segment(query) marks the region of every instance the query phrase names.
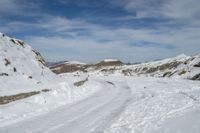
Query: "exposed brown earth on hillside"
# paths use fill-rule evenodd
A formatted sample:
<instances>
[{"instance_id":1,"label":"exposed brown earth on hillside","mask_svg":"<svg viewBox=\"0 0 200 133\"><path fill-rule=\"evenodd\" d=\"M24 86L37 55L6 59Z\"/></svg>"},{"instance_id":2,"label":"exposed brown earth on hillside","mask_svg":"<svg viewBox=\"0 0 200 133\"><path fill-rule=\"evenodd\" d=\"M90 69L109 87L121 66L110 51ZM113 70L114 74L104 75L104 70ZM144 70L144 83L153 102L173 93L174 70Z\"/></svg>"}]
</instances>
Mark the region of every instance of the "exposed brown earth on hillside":
<instances>
[{"instance_id":1,"label":"exposed brown earth on hillside","mask_svg":"<svg viewBox=\"0 0 200 133\"><path fill-rule=\"evenodd\" d=\"M57 74L66 73L77 72L75 71L87 72L87 69L91 68L97 70L97 69L101 69L105 67L114 66L120 66L124 64L120 61L115 61L107 62L101 61L103 62L100 62L96 64L85 64L87 65L83 64L60 64L49 68L53 71L53 72Z\"/></svg>"}]
</instances>

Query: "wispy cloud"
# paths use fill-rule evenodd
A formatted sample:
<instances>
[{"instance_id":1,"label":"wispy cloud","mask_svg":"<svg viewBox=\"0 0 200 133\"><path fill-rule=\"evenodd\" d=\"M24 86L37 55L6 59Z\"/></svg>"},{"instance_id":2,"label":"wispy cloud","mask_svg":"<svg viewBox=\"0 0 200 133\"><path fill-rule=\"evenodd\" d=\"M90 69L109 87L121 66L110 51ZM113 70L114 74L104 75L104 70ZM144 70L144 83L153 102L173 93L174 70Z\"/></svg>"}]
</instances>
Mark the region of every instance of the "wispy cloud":
<instances>
[{"instance_id":1,"label":"wispy cloud","mask_svg":"<svg viewBox=\"0 0 200 133\"><path fill-rule=\"evenodd\" d=\"M28 14L29 18L24 20L20 19L15 19L7 21L4 23L0 24L0 30L12 34L16 35L27 41L31 45L38 50L49 60L60 60L67 59L71 60L94 61L100 60L104 58L118 58L127 61L142 61L168 57L183 53L190 54L197 54L200 50L199 41L200 43L200 21L198 15L200 9L195 4L196 0L170 0L168 1L152 0L147 1L143 0L126 0L122 1L116 0L106 1L110 6L114 6L120 8L129 12L126 16L114 17L109 18L110 24L99 23L95 21L89 21L92 19L96 19L98 16L91 16L90 19L80 16L73 18L63 15L65 14L60 15L52 14L46 12L42 12L41 3L37 4L29 3L31 9ZM27 9L27 7L15 2L15 0L11 0L11 5L3 0L5 6L10 6L6 9L13 9L22 13ZM87 1L81 1L80 6L84 6L88 4ZM6 10L2 8L0 11L0 16ZM73 1L62 1L64 5ZM22 17L25 15L19 13L18 16ZM39 14L32 9L38 9ZM109 17L101 18L106 21ZM134 26L133 23L139 26Z\"/></svg>"},{"instance_id":2,"label":"wispy cloud","mask_svg":"<svg viewBox=\"0 0 200 133\"><path fill-rule=\"evenodd\" d=\"M3 11L3 13L10 12L14 10L15 12L18 8L18 4L16 4L16 0L1 0L0 3L0 10L1 14Z\"/></svg>"},{"instance_id":3,"label":"wispy cloud","mask_svg":"<svg viewBox=\"0 0 200 133\"><path fill-rule=\"evenodd\" d=\"M199 19L199 17L198 17L200 12L199 7L200 1L196 0L169 0L165 1L159 0L126 0L122 1L118 0L111 0L110 3L115 5L123 7L127 11L136 13L137 18L148 17L166 17L178 19L179 18L197 18Z\"/></svg>"},{"instance_id":4,"label":"wispy cloud","mask_svg":"<svg viewBox=\"0 0 200 133\"><path fill-rule=\"evenodd\" d=\"M40 8L40 4L37 2L32 1L18 0L1 0L0 3L0 17L4 16L13 15L27 16L31 15L32 16L37 13L37 9ZM35 12L32 12L33 11Z\"/></svg>"},{"instance_id":5,"label":"wispy cloud","mask_svg":"<svg viewBox=\"0 0 200 133\"><path fill-rule=\"evenodd\" d=\"M79 23L76 23L77 20L71 20L65 19L70 22L65 26L58 24L60 23L54 23L58 20L53 17L54 19L45 23L46 27L45 28L49 33L54 35L54 37L50 36L43 37L37 36L30 36L24 39L38 49L42 51L46 58L55 60L59 58L60 59L67 58L72 60L76 59L81 60L90 60L95 61L104 58L120 58L125 61L132 60L130 61L149 60L157 57L165 57L169 56L169 54L173 56L177 54L183 53L192 54L192 53L196 54L200 49L199 45L200 39L197 28L193 28L175 29L167 29L163 28L157 29L135 29L121 28L109 29L106 27L89 23L84 21L79 21ZM36 28L40 28L44 30L44 25L40 23L35 24ZM52 55L52 50L49 49L53 49L56 51L63 51L61 52L54 53L54 58ZM83 33L79 30L75 29L81 29L85 30ZM64 22L65 18L58 18L60 19ZM67 37L67 35L71 35L71 38ZM131 59L128 57L138 57ZM57 29L62 29L61 32ZM25 24L21 24L22 27Z\"/></svg>"}]
</instances>

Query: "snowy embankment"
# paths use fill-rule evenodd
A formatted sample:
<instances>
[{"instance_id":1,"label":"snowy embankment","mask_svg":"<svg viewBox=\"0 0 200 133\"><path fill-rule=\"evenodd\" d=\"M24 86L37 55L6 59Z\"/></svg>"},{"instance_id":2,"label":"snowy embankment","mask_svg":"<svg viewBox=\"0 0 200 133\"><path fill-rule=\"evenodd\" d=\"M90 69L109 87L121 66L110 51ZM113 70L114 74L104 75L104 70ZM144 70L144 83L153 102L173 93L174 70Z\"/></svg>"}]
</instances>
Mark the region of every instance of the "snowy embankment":
<instances>
[{"instance_id":1,"label":"snowy embankment","mask_svg":"<svg viewBox=\"0 0 200 133\"><path fill-rule=\"evenodd\" d=\"M75 79L72 77L73 78L67 77L61 77L60 82L54 85L48 87L52 88L53 89L47 92L43 92L37 95L27 98L9 103L10 104L1 105L0 108L0 127L8 125L28 118L46 113L54 109L63 105L68 105L73 103L73 104L83 99L84 99L93 94L102 88L101 84L93 80L88 80L84 85L77 87L74 86L73 83L80 80L84 78L85 77L80 77ZM64 82L68 80L68 83Z\"/></svg>"},{"instance_id":2,"label":"snowy embankment","mask_svg":"<svg viewBox=\"0 0 200 133\"><path fill-rule=\"evenodd\" d=\"M30 117L43 113L60 106L64 104L68 104L76 102L92 94L98 90L102 86L94 81L90 80L83 85L79 87L73 86L74 82L84 79L86 77L82 77L72 78L63 76L59 76L55 74L47 67L45 62L39 52L38 52L22 41L17 39L11 38L1 33L0 34L0 91L0 126L4 126L24 119ZM33 93L34 95L30 94Z\"/></svg>"},{"instance_id":3,"label":"snowy embankment","mask_svg":"<svg viewBox=\"0 0 200 133\"><path fill-rule=\"evenodd\" d=\"M0 132L5 133L12 133L13 131L22 133L26 133L31 131L33 133L61 133L66 132L73 133L78 133L99 132L103 130L112 123L113 119L121 113L128 102L130 98L130 90L127 86L123 84L123 79L119 80L113 84L107 81L96 77L92 77L92 80L94 80L97 82L94 84L101 83L101 88L99 91L75 104L67 105L63 106L45 114L30 118L20 122L5 126L0 128Z\"/></svg>"}]
</instances>

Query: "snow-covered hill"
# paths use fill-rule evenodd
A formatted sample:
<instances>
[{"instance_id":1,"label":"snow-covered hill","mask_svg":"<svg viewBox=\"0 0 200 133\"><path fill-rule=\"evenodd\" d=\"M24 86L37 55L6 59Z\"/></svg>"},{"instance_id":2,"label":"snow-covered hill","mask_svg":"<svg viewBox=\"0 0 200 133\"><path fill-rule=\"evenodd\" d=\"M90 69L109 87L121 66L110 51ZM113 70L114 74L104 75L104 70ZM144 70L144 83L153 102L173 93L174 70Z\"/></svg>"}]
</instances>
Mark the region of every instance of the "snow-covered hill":
<instances>
[{"instance_id":1,"label":"snow-covered hill","mask_svg":"<svg viewBox=\"0 0 200 133\"><path fill-rule=\"evenodd\" d=\"M82 72L86 73L89 72L99 70L106 67L115 66L122 66L123 64L120 60L114 59L106 59L104 60L99 62L95 64L89 64L83 63L76 61L62 62L54 63L54 65L51 65L49 66L51 70L57 74L65 73L69 73L78 72L76 73Z\"/></svg>"},{"instance_id":2,"label":"snow-covered hill","mask_svg":"<svg viewBox=\"0 0 200 133\"><path fill-rule=\"evenodd\" d=\"M91 75L91 74L108 76L109 75L118 75L133 76L137 76L144 75L142 76L161 77L173 77L187 79L196 80L200 80L200 55L192 56L187 56L183 54L176 57L162 60L144 63L137 64L131 65L127 65L118 60L110 60L102 61L96 64L82 65L77 68L80 68L72 72L81 73L87 73ZM58 69L58 67L54 65L54 69ZM75 67L78 65L74 64L72 65ZM69 72L67 71L63 71L63 73L65 72Z\"/></svg>"},{"instance_id":3,"label":"snow-covered hill","mask_svg":"<svg viewBox=\"0 0 200 133\"><path fill-rule=\"evenodd\" d=\"M80 71L78 70L84 71L85 67L86 69L87 64L85 63L80 62L76 61L64 61L62 62L54 63L50 65L49 66L52 71L57 74L70 72L71 74L71 72Z\"/></svg>"},{"instance_id":4,"label":"snow-covered hill","mask_svg":"<svg viewBox=\"0 0 200 133\"><path fill-rule=\"evenodd\" d=\"M176 77L180 78L196 80L200 80L200 57L199 55L193 56L187 56L183 54L176 57L153 62L139 64L137 65L133 65L127 66L129 65L124 66L121 68L121 72L125 75L142 75L160 77Z\"/></svg>"},{"instance_id":5,"label":"snow-covered hill","mask_svg":"<svg viewBox=\"0 0 200 133\"><path fill-rule=\"evenodd\" d=\"M28 45L23 42L23 41L5 36L4 34L0 33L0 85L1 83L0 91L1 91L0 95L7 95L14 94L20 92L28 92L26 91L41 89L42 85L46 84L50 80L56 79L57 76L49 70L49 69L46 65L44 60L41 56L40 53L35 50Z\"/></svg>"},{"instance_id":6,"label":"snow-covered hill","mask_svg":"<svg viewBox=\"0 0 200 133\"><path fill-rule=\"evenodd\" d=\"M66 63L66 65L71 64L81 65L85 65L87 64L82 62L76 61L61 61L59 62L47 62L48 67L53 68L55 66L61 65L65 65Z\"/></svg>"}]
</instances>

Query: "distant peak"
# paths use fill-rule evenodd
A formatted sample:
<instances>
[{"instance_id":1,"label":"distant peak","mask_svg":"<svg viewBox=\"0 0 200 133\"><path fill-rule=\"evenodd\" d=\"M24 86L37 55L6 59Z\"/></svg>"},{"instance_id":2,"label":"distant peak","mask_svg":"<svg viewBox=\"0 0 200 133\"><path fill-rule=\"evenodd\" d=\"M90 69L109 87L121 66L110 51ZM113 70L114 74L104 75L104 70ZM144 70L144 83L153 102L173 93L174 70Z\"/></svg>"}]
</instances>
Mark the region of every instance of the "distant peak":
<instances>
[{"instance_id":1,"label":"distant peak","mask_svg":"<svg viewBox=\"0 0 200 133\"><path fill-rule=\"evenodd\" d=\"M173 58L170 58L174 60L174 59L177 60L181 60L179 61L184 60L189 58L191 57L184 54L181 54Z\"/></svg>"},{"instance_id":2,"label":"distant peak","mask_svg":"<svg viewBox=\"0 0 200 133\"><path fill-rule=\"evenodd\" d=\"M87 64L82 62L76 61L68 61L64 63L67 64L74 64L85 65Z\"/></svg>"},{"instance_id":3,"label":"distant peak","mask_svg":"<svg viewBox=\"0 0 200 133\"><path fill-rule=\"evenodd\" d=\"M184 58L189 57L185 54L181 54L175 57L176 58Z\"/></svg>"},{"instance_id":4,"label":"distant peak","mask_svg":"<svg viewBox=\"0 0 200 133\"><path fill-rule=\"evenodd\" d=\"M105 59L102 61L107 62L115 62L120 60L117 59Z\"/></svg>"}]
</instances>

